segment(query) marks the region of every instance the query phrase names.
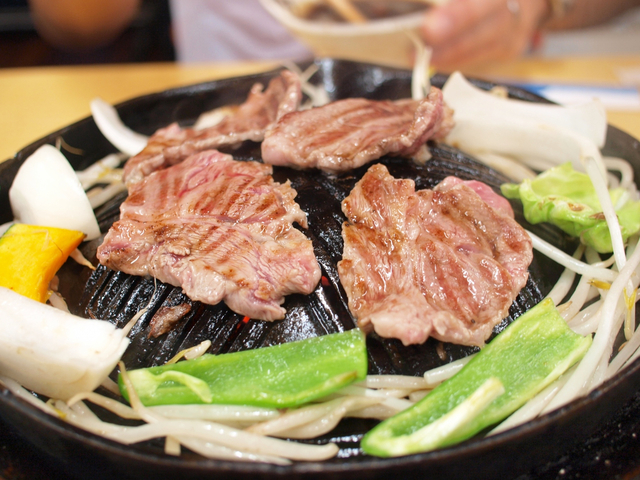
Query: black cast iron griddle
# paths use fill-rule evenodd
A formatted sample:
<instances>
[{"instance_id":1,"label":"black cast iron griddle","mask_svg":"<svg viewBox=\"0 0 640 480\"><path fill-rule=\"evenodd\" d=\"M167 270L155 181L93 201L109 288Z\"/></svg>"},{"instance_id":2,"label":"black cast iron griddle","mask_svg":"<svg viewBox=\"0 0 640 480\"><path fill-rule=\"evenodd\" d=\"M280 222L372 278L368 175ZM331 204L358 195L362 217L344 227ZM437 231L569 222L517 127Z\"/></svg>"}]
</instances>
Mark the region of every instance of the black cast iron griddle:
<instances>
[{"instance_id":1,"label":"black cast iron griddle","mask_svg":"<svg viewBox=\"0 0 640 480\"><path fill-rule=\"evenodd\" d=\"M604 423L640 389L640 362L636 364L584 398L521 427L487 438L477 438L443 450L393 459L381 459L364 455L359 448L359 438L377 422L370 420L346 419L332 432L310 443L336 442L341 448L337 457L325 462L299 462L287 467L202 459L186 450L180 458L164 455L162 440L127 446L95 436L45 414L0 389L0 415L21 434L45 453L57 457L74 475L110 478L325 478L417 478L480 478L513 477L555 457L559 448L564 449L587 436ZM179 288L98 267L94 273L69 261L59 273L61 291L73 313L85 317L102 318L122 327L144 306L150 307L130 333L131 345L122 357L128 369L163 364L179 351L209 339L212 343L209 353L222 353L262 347L355 328L336 269L342 250L341 225L345 219L339 205L369 166L337 176L274 167L274 177L278 182L289 179L298 193L297 201L308 214L309 229L304 232L311 238L324 278L311 296L293 295L286 299L287 318L278 322L247 321L224 305L210 306L189 300ZM117 106L120 116L129 127L146 135L174 121L188 126L201 112L223 105L242 102L255 81L266 83L277 71L264 74L212 82L171 90L134 99ZM312 81L323 84L333 99L359 96L377 99L410 97L410 72L358 63L327 59L316 61L319 69ZM431 339L423 345L406 347L396 340L382 339L373 334L368 337L369 373L420 375L426 370L468 355L474 348L443 344ZM114 150L89 117L37 141L0 166L0 223L12 220L7 192L20 164L43 143L54 143L59 136L69 145L82 150L82 155L65 152L75 169L83 169ZM431 188L448 175L480 180L496 188L508 179L452 147L430 144L432 159L423 166L398 158L381 158L393 176L415 179L417 189ZM537 252L530 268L530 279L510 309L510 316L495 328L496 333L545 296L563 269ZM149 338L149 321L158 308L188 302L193 310L169 333L157 338ZM605 154L625 157L633 163L637 176L640 165L640 149L636 140L610 127ZM519 222L564 250L571 251L574 243L552 227L526 225L518 205L514 205ZM103 234L119 216L119 204L125 199L124 194L95 211ZM248 141L232 153L239 160L260 160L260 145ZM100 239L82 244L83 253L96 264L95 255ZM545 101L520 89L510 88L510 95L529 101ZM106 412L95 409L104 419L118 420ZM446 78L436 75L434 85L441 86ZM493 85L477 81L478 85L486 89Z\"/></svg>"}]
</instances>

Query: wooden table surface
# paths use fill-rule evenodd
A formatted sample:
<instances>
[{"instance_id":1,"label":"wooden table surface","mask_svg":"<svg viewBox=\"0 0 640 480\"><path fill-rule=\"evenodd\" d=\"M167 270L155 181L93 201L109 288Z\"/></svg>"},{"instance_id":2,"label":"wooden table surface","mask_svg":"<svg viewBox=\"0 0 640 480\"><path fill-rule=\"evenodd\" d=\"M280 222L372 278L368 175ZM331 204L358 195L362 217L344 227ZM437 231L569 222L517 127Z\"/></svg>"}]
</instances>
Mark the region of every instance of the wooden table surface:
<instances>
[{"instance_id":1,"label":"wooden table surface","mask_svg":"<svg viewBox=\"0 0 640 480\"><path fill-rule=\"evenodd\" d=\"M92 98L99 97L108 102L115 103L143 94L151 93L174 87L221 78L248 74L266 70L278 64L271 62L246 62L240 63L184 65L174 63L55 67L43 67L0 70L0 160L4 160L32 141L41 137L90 114L89 105ZM588 85L621 85L620 72L640 69L640 56L624 56L626 57L541 59L530 58L499 66L493 66L463 73L486 79L512 82L565 83ZM636 138L640 138L640 111L608 111L609 123L629 133Z\"/></svg>"},{"instance_id":2,"label":"wooden table surface","mask_svg":"<svg viewBox=\"0 0 640 480\"><path fill-rule=\"evenodd\" d=\"M90 115L90 101L97 97L114 104L141 95L181 86L222 78L246 75L274 68L278 64L271 62L240 63L185 66L173 63L46 67L11 69L0 69L0 160L12 157L16 152L33 141L75 121Z\"/></svg>"}]
</instances>

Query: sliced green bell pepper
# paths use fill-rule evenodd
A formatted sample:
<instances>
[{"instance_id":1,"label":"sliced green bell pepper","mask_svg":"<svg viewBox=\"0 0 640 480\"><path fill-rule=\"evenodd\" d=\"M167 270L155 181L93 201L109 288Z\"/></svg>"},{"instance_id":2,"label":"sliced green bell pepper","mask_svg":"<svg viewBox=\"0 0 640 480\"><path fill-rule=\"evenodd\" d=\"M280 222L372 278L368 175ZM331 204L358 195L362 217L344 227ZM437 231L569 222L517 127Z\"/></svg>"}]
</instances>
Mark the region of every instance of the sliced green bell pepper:
<instances>
[{"instance_id":1,"label":"sliced green bell pepper","mask_svg":"<svg viewBox=\"0 0 640 480\"><path fill-rule=\"evenodd\" d=\"M144 405L191 404L213 403L283 408L294 407L327 395L352 382L363 379L367 372L367 355L364 335L358 328L346 332L333 334L257 349L218 355L207 354L195 359L154 367L132 370L128 372L135 391ZM120 374L118 383L123 396L129 401L128 393Z\"/></svg>"},{"instance_id":2,"label":"sliced green bell pepper","mask_svg":"<svg viewBox=\"0 0 640 480\"><path fill-rule=\"evenodd\" d=\"M431 450L460 442L505 418L566 371L584 355L591 343L591 336L583 337L571 331L557 311L551 300L545 300L521 316L497 336L460 371L450 379L442 383L415 405L380 423L362 438L361 447L368 454L384 457L405 455Z\"/></svg>"}]
</instances>

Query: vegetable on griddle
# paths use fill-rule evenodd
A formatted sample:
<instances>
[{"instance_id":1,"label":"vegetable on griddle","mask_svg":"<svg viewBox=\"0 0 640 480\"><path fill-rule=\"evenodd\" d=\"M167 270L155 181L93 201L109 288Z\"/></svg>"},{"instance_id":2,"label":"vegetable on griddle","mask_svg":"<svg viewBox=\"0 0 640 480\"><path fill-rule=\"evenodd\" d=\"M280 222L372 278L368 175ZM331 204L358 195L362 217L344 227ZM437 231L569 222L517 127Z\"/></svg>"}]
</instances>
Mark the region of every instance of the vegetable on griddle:
<instances>
[{"instance_id":1,"label":"vegetable on griddle","mask_svg":"<svg viewBox=\"0 0 640 480\"><path fill-rule=\"evenodd\" d=\"M569 162L541 173L535 179L525 180L519 184L508 183L501 186L502 193L508 198L520 200L523 204L524 214L527 221L533 224L549 222L557 226L570 235L580 238L583 243L602 253L612 253L612 243L608 225L604 216L600 202L592 182L587 174L574 170ZM631 198L626 188L611 188L609 192L620 226L623 240L640 231L640 202Z\"/></svg>"},{"instance_id":2,"label":"vegetable on griddle","mask_svg":"<svg viewBox=\"0 0 640 480\"><path fill-rule=\"evenodd\" d=\"M35 225L43 225L85 232L87 240L94 240L100 236L100 229L89 200L74 170L64 155L52 145L44 144L28 157L20 167L9 190L9 197L13 214L17 222Z\"/></svg>"},{"instance_id":3,"label":"vegetable on griddle","mask_svg":"<svg viewBox=\"0 0 640 480\"><path fill-rule=\"evenodd\" d=\"M0 371L0 376L7 376L27 388L52 398L66 400L79 393L92 391L102 383L113 369L129 344L128 328L118 329L113 324L103 320L82 318L26 297L1 286L0 289Z\"/></svg>"},{"instance_id":4,"label":"vegetable on griddle","mask_svg":"<svg viewBox=\"0 0 640 480\"><path fill-rule=\"evenodd\" d=\"M364 335L358 328L346 332L333 334L257 349L217 355L207 354L195 359L177 363L128 371L128 375L141 402L146 406L176 404L200 404L211 403L283 408L294 407L327 395L352 382L364 379L367 372L367 358ZM120 375L119 383L122 394L129 401L129 394Z\"/></svg>"},{"instance_id":5,"label":"vegetable on griddle","mask_svg":"<svg viewBox=\"0 0 640 480\"><path fill-rule=\"evenodd\" d=\"M13 224L0 238L0 285L40 302L45 302L50 295L49 284L58 270L82 241L85 236L83 232L52 227L36 226L24 224Z\"/></svg>"},{"instance_id":6,"label":"vegetable on griddle","mask_svg":"<svg viewBox=\"0 0 640 480\"><path fill-rule=\"evenodd\" d=\"M457 374L436 388L417 404L378 425L364 436L361 445L366 453L382 457L399 456L431 450L460 442L470 437L505 418L561 375L583 356L591 344L591 336L583 337L572 332L558 313L551 300L545 300L526 312L496 337Z\"/></svg>"}]
</instances>

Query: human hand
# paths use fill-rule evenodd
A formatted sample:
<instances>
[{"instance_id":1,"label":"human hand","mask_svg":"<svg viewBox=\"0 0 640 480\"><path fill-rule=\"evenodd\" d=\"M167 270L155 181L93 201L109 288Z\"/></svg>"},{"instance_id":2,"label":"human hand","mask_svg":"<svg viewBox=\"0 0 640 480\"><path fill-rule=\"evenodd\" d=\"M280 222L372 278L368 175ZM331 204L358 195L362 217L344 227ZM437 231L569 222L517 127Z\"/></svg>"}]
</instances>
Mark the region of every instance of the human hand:
<instances>
[{"instance_id":1,"label":"human hand","mask_svg":"<svg viewBox=\"0 0 640 480\"><path fill-rule=\"evenodd\" d=\"M422 39L433 49L431 62L434 67L445 72L493 61L503 61L517 58L528 49L535 34L542 22L551 14L548 0L452 0L446 4L429 9L425 15L421 30Z\"/></svg>"}]
</instances>

